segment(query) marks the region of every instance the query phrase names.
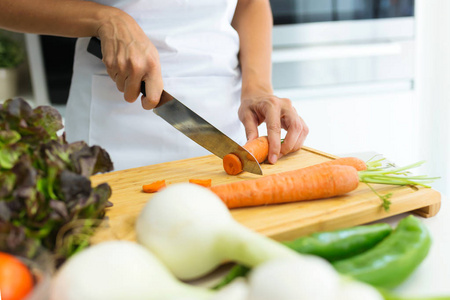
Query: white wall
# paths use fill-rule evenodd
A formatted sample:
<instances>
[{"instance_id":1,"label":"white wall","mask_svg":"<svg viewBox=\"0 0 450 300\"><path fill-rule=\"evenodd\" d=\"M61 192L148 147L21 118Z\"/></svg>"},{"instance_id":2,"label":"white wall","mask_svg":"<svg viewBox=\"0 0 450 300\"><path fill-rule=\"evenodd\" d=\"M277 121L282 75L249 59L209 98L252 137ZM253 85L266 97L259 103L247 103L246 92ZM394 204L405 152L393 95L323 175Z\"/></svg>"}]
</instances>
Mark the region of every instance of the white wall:
<instances>
[{"instance_id":1,"label":"white wall","mask_svg":"<svg viewBox=\"0 0 450 300\"><path fill-rule=\"evenodd\" d=\"M450 0L416 0L417 49L416 76L415 80L418 100L420 106L419 123L421 129L418 133L420 137L420 156L427 161L426 165L420 170L429 175L442 176L432 187L446 194L450 194Z\"/></svg>"}]
</instances>

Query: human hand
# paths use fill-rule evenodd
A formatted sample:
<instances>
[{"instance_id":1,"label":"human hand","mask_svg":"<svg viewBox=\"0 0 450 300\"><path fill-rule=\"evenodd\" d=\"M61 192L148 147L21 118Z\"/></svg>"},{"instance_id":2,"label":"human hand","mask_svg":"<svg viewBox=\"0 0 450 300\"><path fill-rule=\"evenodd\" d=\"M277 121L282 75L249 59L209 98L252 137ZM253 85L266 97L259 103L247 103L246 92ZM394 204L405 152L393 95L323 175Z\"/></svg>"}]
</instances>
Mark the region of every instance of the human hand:
<instances>
[{"instance_id":1,"label":"human hand","mask_svg":"<svg viewBox=\"0 0 450 300\"><path fill-rule=\"evenodd\" d=\"M248 141L258 137L258 127L262 122L266 123L269 142L269 154L268 159L270 163L274 164L282 156L295 151L299 150L302 146L309 132L307 125L299 115L293 106L291 101L286 98L280 98L268 93L262 92L243 95L241 99L241 105L238 112L239 117L245 128ZM281 143L281 129L285 129L287 132L283 143Z\"/></svg>"},{"instance_id":2,"label":"human hand","mask_svg":"<svg viewBox=\"0 0 450 300\"><path fill-rule=\"evenodd\" d=\"M142 107L149 110L154 108L159 102L163 87L163 83L158 53L156 48L133 18L124 12L120 11L118 15L113 15L103 24L98 28L98 35L101 41L102 47L103 61L110 77L114 80L119 91L124 92L124 99L128 102L133 102L139 97L141 82L145 80L146 96L141 96Z\"/></svg>"}]
</instances>

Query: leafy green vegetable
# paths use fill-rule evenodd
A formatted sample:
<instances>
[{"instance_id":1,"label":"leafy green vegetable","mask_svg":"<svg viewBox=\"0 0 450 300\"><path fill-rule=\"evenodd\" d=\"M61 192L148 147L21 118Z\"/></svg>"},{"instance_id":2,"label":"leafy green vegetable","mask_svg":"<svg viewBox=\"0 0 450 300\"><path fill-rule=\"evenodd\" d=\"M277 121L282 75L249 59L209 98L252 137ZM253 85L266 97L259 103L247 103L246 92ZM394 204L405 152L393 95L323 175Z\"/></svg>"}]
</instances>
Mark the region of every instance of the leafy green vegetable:
<instances>
[{"instance_id":1,"label":"leafy green vegetable","mask_svg":"<svg viewBox=\"0 0 450 300\"><path fill-rule=\"evenodd\" d=\"M0 249L12 252L24 247L31 258L34 254L37 248L42 246L53 252L60 262L88 245L88 240L95 227L104 216L106 207L113 205L108 201L112 191L107 183L92 187L89 177L99 172L108 172L114 168L108 153L98 146L88 146L85 142L66 143L64 135L57 134L63 127L61 115L51 106L43 106L32 109L25 100L17 98L8 100L0 108Z\"/></svg>"}]
</instances>

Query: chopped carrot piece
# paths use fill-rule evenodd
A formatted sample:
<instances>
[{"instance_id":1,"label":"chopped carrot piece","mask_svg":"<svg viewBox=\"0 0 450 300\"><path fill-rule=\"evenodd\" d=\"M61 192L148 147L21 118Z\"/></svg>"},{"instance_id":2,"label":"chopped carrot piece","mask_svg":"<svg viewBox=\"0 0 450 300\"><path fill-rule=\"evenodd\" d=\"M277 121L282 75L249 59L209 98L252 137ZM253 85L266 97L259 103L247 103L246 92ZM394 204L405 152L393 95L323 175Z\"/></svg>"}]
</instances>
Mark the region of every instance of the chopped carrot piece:
<instances>
[{"instance_id":1,"label":"chopped carrot piece","mask_svg":"<svg viewBox=\"0 0 450 300\"><path fill-rule=\"evenodd\" d=\"M236 175L242 172L243 171L242 167L242 163L238 156L232 153L228 154L223 157L223 167L227 174L232 175Z\"/></svg>"},{"instance_id":2,"label":"chopped carrot piece","mask_svg":"<svg viewBox=\"0 0 450 300\"><path fill-rule=\"evenodd\" d=\"M210 179L189 179L189 183L191 183L206 187L211 187L211 184L212 180Z\"/></svg>"},{"instance_id":3,"label":"chopped carrot piece","mask_svg":"<svg viewBox=\"0 0 450 300\"><path fill-rule=\"evenodd\" d=\"M166 183L165 180L159 180L143 186L142 188L144 192L149 193L154 193L160 190L165 187L166 187Z\"/></svg>"}]
</instances>

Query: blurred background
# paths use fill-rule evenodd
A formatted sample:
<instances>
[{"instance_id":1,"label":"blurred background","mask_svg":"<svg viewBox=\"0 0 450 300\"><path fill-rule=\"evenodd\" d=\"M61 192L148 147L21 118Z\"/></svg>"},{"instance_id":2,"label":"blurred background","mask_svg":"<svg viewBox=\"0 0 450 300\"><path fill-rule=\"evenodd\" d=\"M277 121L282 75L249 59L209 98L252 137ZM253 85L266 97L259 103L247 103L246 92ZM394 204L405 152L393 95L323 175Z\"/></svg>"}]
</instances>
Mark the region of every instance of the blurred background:
<instances>
[{"instance_id":1,"label":"blurred background","mask_svg":"<svg viewBox=\"0 0 450 300\"><path fill-rule=\"evenodd\" d=\"M291 99L299 113L309 126L310 134L305 145L336 155L358 155L379 153L400 166L426 159L426 165L416 172L442 177L432 186L443 193L450 192L448 188L450 163L450 90L450 1L446 0L271 0L274 18L273 41L273 82L276 95ZM11 84L0 62L0 82L8 82L7 86L17 85L17 89L0 96L4 99L15 96L22 96L34 105L54 105L64 114L71 79L75 39L2 32L24 48L24 60L14 67L16 82ZM265 128L261 126L261 134L265 134Z\"/></svg>"}]
</instances>

